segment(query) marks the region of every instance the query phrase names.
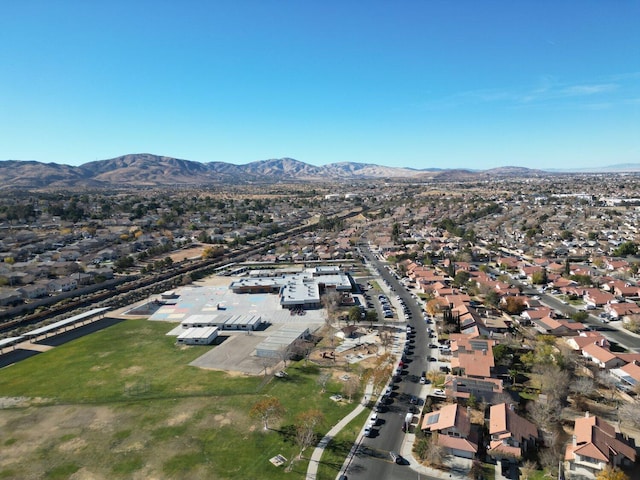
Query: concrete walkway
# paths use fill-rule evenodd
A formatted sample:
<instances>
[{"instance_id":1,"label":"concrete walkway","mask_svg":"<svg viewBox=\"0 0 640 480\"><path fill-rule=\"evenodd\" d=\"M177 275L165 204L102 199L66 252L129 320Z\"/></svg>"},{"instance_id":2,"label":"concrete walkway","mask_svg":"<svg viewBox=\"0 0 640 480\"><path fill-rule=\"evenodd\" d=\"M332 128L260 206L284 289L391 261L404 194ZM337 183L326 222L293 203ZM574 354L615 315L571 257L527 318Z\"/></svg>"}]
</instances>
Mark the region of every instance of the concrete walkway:
<instances>
[{"instance_id":1,"label":"concrete walkway","mask_svg":"<svg viewBox=\"0 0 640 480\"><path fill-rule=\"evenodd\" d=\"M325 449L337 434L347 425L362 412L365 410L373 391L373 384L367 384L362 402L357 405L352 411L335 425L330 430L321 440L313 452L310 459L306 476L306 480L316 480L318 467L320 461Z\"/></svg>"}]
</instances>

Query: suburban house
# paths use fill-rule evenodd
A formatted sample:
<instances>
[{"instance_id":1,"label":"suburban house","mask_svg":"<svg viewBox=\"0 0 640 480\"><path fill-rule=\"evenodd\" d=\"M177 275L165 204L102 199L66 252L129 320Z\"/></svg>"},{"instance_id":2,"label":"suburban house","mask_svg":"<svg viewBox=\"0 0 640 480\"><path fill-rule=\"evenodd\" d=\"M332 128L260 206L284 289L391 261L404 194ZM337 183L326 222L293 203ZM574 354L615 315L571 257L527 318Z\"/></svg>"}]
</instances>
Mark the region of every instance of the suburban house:
<instances>
[{"instance_id":1,"label":"suburban house","mask_svg":"<svg viewBox=\"0 0 640 480\"><path fill-rule=\"evenodd\" d=\"M588 411L584 416L575 420L574 434L572 441L565 449L565 471L568 477L595 479L598 473L608 465L612 467L629 466L634 464L636 460L636 452L634 440L626 437L615 431L614 427L597 416L590 416Z\"/></svg>"},{"instance_id":2,"label":"suburban house","mask_svg":"<svg viewBox=\"0 0 640 480\"><path fill-rule=\"evenodd\" d=\"M627 363L609 350L595 343L585 345L582 349L582 355L592 362L598 365L600 368L608 370L619 367Z\"/></svg>"},{"instance_id":3,"label":"suburban house","mask_svg":"<svg viewBox=\"0 0 640 480\"><path fill-rule=\"evenodd\" d=\"M514 458L518 459L522 458L529 449L536 446L539 441L539 435L536 425L518 415L514 410L513 405L508 405L505 403L490 406L489 431L491 438L487 453L492 457L496 459L507 458Z\"/></svg>"},{"instance_id":4,"label":"suburban house","mask_svg":"<svg viewBox=\"0 0 640 480\"><path fill-rule=\"evenodd\" d=\"M560 322L548 316L544 316L546 317L532 319L532 325L534 329L543 334L557 335L558 336L571 334L572 332L567 326Z\"/></svg>"},{"instance_id":5,"label":"suburban house","mask_svg":"<svg viewBox=\"0 0 640 480\"><path fill-rule=\"evenodd\" d=\"M577 350L582 350L584 346L595 343L604 348L609 349L610 345L609 341L600 333L596 331L581 331L578 335L570 337L566 337L565 341L572 349Z\"/></svg>"},{"instance_id":6,"label":"suburban house","mask_svg":"<svg viewBox=\"0 0 640 480\"><path fill-rule=\"evenodd\" d=\"M496 395L503 392L503 380L495 378L475 378L453 375L447 375L445 381L444 388L448 395L454 398L468 400L472 395L478 400L488 402Z\"/></svg>"},{"instance_id":7,"label":"suburban house","mask_svg":"<svg viewBox=\"0 0 640 480\"><path fill-rule=\"evenodd\" d=\"M439 410L431 412L425 415L421 428L425 431L437 436L437 444L442 447L445 452L455 456L466 458L473 458L478 450L477 442L470 439L471 435L471 425L469 416L467 409L457 404L450 404Z\"/></svg>"},{"instance_id":8,"label":"suburban house","mask_svg":"<svg viewBox=\"0 0 640 480\"><path fill-rule=\"evenodd\" d=\"M595 307L601 307L615 300L615 296L612 294L601 290L597 288L589 288L584 290L583 298L584 302L588 305Z\"/></svg>"},{"instance_id":9,"label":"suburban house","mask_svg":"<svg viewBox=\"0 0 640 480\"><path fill-rule=\"evenodd\" d=\"M636 388L640 385L640 362L635 360L619 368L613 369L610 372L612 375L620 380L623 389L627 389L632 390Z\"/></svg>"},{"instance_id":10,"label":"suburban house","mask_svg":"<svg viewBox=\"0 0 640 480\"><path fill-rule=\"evenodd\" d=\"M629 315L640 314L640 307L637 303L622 302L620 303L612 303L605 305L604 310L611 318L615 319L619 319L625 316Z\"/></svg>"}]
</instances>

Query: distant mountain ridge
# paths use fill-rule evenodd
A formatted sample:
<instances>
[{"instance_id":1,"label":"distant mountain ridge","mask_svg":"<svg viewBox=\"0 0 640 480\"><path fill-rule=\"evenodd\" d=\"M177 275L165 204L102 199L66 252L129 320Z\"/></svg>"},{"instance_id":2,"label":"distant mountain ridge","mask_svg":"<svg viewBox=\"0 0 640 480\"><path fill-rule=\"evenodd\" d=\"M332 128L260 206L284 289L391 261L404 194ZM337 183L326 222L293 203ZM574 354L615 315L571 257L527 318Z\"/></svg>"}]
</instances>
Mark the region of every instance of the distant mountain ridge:
<instances>
[{"instance_id":1,"label":"distant mountain ridge","mask_svg":"<svg viewBox=\"0 0 640 480\"><path fill-rule=\"evenodd\" d=\"M12 160L0 161L0 187L40 188L45 187L100 187L135 186L202 185L228 183L263 183L289 181L313 181L330 180L339 181L377 179L387 179L440 180L444 181L549 175L549 172L519 167L504 167L481 171L458 169L418 169L391 167L355 162L342 162L316 166L290 158L262 160L240 165L223 162L200 162L144 153L126 155L111 159L89 162L76 167L62 164Z\"/></svg>"}]
</instances>

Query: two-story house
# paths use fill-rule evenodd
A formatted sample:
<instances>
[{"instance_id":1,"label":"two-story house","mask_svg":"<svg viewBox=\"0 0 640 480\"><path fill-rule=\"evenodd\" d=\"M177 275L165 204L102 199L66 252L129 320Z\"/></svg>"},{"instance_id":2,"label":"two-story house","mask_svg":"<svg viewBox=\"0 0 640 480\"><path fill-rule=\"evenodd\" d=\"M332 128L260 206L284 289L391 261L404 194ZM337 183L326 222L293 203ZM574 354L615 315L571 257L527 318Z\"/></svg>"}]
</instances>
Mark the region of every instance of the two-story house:
<instances>
[{"instance_id":1,"label":"two-story house","mask_svg":"<svg viewBox=\"0 0 640 480\"><path fill-rule=\"evenodd\" d=\"M570 478L582 478L595 479L598 473L607 466L616 467L633 465L636 460L635 440L626 437L615 431L614 427L597 416L590 416L588 412L582 417L576 419L572 441L565 449L565 475Z\"/></svg>"},{"instance_id":2,"label":"two-story house","mask_svg":"<svg viewBox=\"0 0 640 480\"><path fill-rule=\"evenodd\" d=\"M439 410L431 412L425 415L421 426L422 430L433 435L433 439L447 453L456 456L466 458L473 458L478 450L477 441L472 440L470 418L466 408L462 407L458 404L450 404Z\"/></svg>"},{"instance_id":3,"label":"two-story house","mask_svg":"<svg viewBox=\"0 0 640 480\"><path fill-rule=\"evenodd\" d=\"M487 453L492 457L496 459L509 458L514 458L518 459L522 458L527 451L535 447L540 440L539 434L536 426L531 422L517 414L514 410L513 405L509 405L502 403L490 407L489 432L491 439Z\"/></svg>"}]
</instances>

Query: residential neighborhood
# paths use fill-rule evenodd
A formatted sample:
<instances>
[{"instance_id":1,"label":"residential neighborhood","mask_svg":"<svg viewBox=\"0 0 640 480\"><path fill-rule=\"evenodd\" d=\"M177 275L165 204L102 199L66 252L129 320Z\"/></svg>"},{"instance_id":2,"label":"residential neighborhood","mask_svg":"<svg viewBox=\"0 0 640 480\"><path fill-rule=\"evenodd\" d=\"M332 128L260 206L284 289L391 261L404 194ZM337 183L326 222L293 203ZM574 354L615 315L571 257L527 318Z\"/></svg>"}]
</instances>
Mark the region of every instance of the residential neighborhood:
<instances>
[{"instance_id":1,"label":"residential neighborhood","mask_svg":"<svg viewBox=\"0 0 640 480\"><path fill-rule=\"evenodd\" d=\"M406 183L350 184L349 195L334 195L335 186L278 186L279 190L236 187L232 193L188 192L49 194L35 192L1 201L0 308L7 323L123 283L179 272L180 286L194 281L184 268L212 258L219 275L229 277L229 291L249 297L255 293L280 295L281 307L301 316L305 310L325 310L325 325L312 335L331 343L318 362L343 358L339 348L357 348L350 339L371 338L377 349L381 375L374 378L366 406L377 410L378 420L365 432L366 445L383 442L391 423L382 421L391 409L409 409L401 434L411 439L402 455L422 468L445 472L459 459L471 474L481 465L506 478L531 478L532 472L575 479L596 479L607 467L621 470L632 479L637 474L636 443L640 438L640 310L638 209L635 177L624 177L604 184L586 174L549 180L500 180L490 185L456 182L447 185ZM309 290L307 282L317 271L335 275ZM247 252L240 262L225 260L240 252ZM6 339L24 330L4 330ZM336 401L353 396L344 390ZM347 360L357 367L358 357Z\"/></svg>"}]
</instances>

